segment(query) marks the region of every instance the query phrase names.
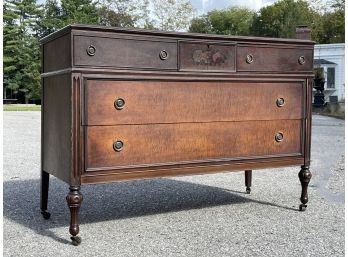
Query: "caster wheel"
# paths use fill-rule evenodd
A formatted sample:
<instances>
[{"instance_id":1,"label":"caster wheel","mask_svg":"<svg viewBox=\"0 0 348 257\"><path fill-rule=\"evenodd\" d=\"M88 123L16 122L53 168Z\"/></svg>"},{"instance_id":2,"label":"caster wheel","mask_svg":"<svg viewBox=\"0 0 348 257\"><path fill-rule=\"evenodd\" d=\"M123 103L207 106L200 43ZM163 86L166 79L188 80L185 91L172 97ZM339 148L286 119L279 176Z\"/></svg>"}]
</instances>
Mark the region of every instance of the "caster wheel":
<instances>
[{"instance_id":1,"label":"caster wheel","mask_svg":"<svg viewBox=\"0 0 348 257\"><path fill-rule=\"evenodd\" d=\"M251 189L249 188L246 189L246 194L250 194L251 193Z\"/></svg>"},{"instance_id":2,"label":"caster wheel","mask_svg":"<svg viewBox=\"0 0 348 257\"><path fill-rule=\"evenodd\" d=\"M299 210L301 211L305 211L307 206L308 205L302 204L299 205Z\"/></svg>"},{"instance_id":3,"label":"caster wheel","mask_svg":"<svg viewBox=\"0 0 348 257\"><path fill-rule=\"evenodd\" d=\"M73 236L71 237L72 243L74 246L78 246L81 242L82 241L81 237L77 236Z\"/></svg>"},{"instance_id":4,"label":"caster wheel","mask_svg":"<svg viewBox=\"0 0 348 257\"><path fill-rule=\"evenodd\" d=\"M45 211L41 211L41 213L44 219L46 219L46 220L50 218L51 214L49 212Z\"/></svg>"}]
</instances>

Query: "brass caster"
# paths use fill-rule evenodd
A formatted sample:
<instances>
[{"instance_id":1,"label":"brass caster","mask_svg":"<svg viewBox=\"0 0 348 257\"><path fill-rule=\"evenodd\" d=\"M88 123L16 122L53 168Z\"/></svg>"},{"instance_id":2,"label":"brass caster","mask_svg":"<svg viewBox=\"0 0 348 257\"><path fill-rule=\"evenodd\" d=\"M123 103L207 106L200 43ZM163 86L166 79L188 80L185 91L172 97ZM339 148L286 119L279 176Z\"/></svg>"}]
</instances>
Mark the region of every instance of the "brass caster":
<instances>
[{"instance_id":1,"label":"brass caster","mask_svg":"<svg viewBox=\"0 0 348 257\"><path fill-rule=\"evenodd\" d=\"M308 206L304 204L300 204L299 207L300 212L301 211L305 211L307 207Z\"/></svg>"},{"instance_id":2,"label":"brass caster","mask_svg":"<svg viewBox=\"0 0 348 257\"><path fill-rule=\"evenodd\" d=\"M49 212L45 211L41 211L41 213L44 219L48 220L50 218L51 214Z\"/></svg>"},{"instance_id":3,"label":"brass caster","mask_svg":"<svg viewBox=\"0 0 348 257\"><path fill-rule=\"evenodd\" d=\"M77 245L81 244L82 239L80 238L82 237L77 236L73 236L71 237L72 243L74 246L79 246Z\"/></svg>"}]
</instances>

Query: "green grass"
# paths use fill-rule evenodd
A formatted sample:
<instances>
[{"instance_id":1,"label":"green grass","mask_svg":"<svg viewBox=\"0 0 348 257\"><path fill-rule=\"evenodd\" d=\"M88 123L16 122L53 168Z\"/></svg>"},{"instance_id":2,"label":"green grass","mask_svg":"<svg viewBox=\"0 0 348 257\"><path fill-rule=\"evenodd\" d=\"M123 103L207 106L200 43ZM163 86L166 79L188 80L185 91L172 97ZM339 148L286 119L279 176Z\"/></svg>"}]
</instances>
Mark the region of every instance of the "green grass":
<instances>
[{"instance_id":1,"label":"green grass","mask_svg":"<svg viewBox=\"0 0 348 257\"><path fill-rule=\"evenodd\" d=\"M3 107L3 111L41 111L41 105L29 104L4 104Z\"/></svg>"}]
</instances>

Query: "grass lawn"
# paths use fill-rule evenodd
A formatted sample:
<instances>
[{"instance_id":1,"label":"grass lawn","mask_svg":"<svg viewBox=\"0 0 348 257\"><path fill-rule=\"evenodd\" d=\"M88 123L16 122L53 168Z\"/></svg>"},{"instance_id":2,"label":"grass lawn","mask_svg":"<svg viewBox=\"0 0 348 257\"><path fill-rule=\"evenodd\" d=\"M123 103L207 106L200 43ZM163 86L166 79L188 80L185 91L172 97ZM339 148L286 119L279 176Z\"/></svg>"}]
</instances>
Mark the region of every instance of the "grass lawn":
<instances>
[{"instance_id":1,"label":"grass lawn","mask_svg":"<svg viewBox=\"0 0 348 257\"><path fill-rule=\"evenodd\" d=\"M3 107L3 111L41 111L41 105L29 104L4 104Z\"/></svg>"}]
</instances>

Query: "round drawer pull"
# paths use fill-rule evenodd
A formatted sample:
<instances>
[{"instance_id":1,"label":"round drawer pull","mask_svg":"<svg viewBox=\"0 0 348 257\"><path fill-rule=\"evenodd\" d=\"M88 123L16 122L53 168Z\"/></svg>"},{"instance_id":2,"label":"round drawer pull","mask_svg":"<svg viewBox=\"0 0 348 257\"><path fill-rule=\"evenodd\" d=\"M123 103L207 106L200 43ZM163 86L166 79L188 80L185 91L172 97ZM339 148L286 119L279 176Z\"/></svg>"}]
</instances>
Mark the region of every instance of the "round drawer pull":
<instances>
[{"instance_id":1,"label":"round drawer pull","mask_svg":"<svg viewBox=\"0 0 348 257\"><path fill-rule=\"evenodd\" d=\"M284 138L283 133L279 132L277 134L276 132L275 139L278 143L279 142L283 141Z\"/></svg>"},{"instance_id":2,"label":"round drawer pull","mask_svg":"<svg viewBox=\"0 0 348 257\"><path fill-rule=\"evenodd\" d=\"M120 110L124 108L125 104L125 100L123 98L119 98L115 100L114 105L117 110Z\"/></svg>"},{"instance_id":3,"label":"round drawer pull","mask_svg":"<svg viewBox=\"0 0 348 257\"><path fill-rule=\"evenodd\" d=\"M305 64L306 60L305 62L305 57L304 56L300 56L298 59L299 64L301 65Z\"/></svg>"},{"instance_id":4,"label":"round drawer pull","mask_svg":"<svg viewBox=\"0 0 348 257\"><path fill-rule=\"evenodd\" d=\"M276 105L279 107L283 107L285 103L285 102L284 98L278 98L276 101Z\"/></svg>"},{"instance_id":5,"label":"round drawer pull","mask_svg":"<svg viewBox=\"0 0 348 257\"><path fill-rule=\"evenodd\" d=\"M88 55L90 56L94 56L96 52L96 50L95 46L91 45L86 49Z\"/></svg>"},{"instance_id":6,"label":"round drawer pull","mask_svg":"<svg viewBox=\"0 0 348 257\"><path fill-rule=\"evenodd\" d=\"M162 60L166 60L168 57L168 52L165 50L161 50L159 54L160 59Z\"/></svg>"},{"instance_id":7,"label":"round drawer pull","mask_svg":"<svg viewBox=\"0 0 348 257\"><path fill-rule=\"evenodd\" d=\"M118 152L122 151L124 145L123 141L119 140L118 140L114 142L113 145L113 149Z\"/></svg>"},{"instance_id":8,"label":"round drawer pull","mask_svg":"<svg viewBox=\"0 0 348 257\"><path fill-rule=\"evenodd\" d=\"M246 57L246 61L249 65L250 64L253 62L253 55L252 54L248 54Z\"/></svg>"}]
</instances>

